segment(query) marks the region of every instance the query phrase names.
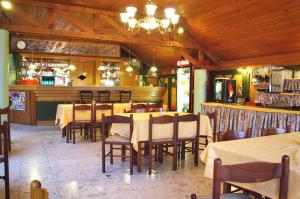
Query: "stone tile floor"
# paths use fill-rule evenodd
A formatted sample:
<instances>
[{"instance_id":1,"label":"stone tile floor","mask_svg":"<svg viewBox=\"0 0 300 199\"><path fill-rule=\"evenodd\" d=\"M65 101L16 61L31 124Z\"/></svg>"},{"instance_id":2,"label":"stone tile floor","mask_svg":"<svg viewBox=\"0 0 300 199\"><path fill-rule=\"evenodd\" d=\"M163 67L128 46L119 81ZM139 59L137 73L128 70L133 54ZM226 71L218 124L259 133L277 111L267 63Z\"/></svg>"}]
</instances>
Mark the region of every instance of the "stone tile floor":
<instances>
[{"instance_id":1,"label":"stone tile floor","mask_svg":"<svg viewBox=\"0 0 300 199\"><path fill-rule=\"evenodd\" d=\"M198 168L193 166L192 156L187 155L185 162L180 162L177 171L171 171L171 158L165 158L163 165L155 162L155 174L148 176L146 166L147 161L143 159L143 172L137 175L136 168L134 166L134 175L129 176L129 166L128 161L122 162L116 157L114 165L110 165L107 158L107 173L103 174L101 171L101 154L99 137L97 143L92 143L81 138L79 134L75 145L71 143L67 144L61 137L61 132L59 128L55 126L36 126L12 125L12 126L12 151L10 154L10 186L12 199L23 199L30 198L29 186L31 181L35 179L42 181L42 186L48 189L49 193L50 199L93 199L97 198L118 199L126 198L143 199L153 198L158 199L177 199L190 198L190 193L197 193L197 195L208 195L211 191L212 184L211 180L203 177L204 167L202 163ZM0 184L0 198L4 198L4 184L1 179ZM3 174L3 166L0 164L0 175Z\"/></svg>"}]
</instances>

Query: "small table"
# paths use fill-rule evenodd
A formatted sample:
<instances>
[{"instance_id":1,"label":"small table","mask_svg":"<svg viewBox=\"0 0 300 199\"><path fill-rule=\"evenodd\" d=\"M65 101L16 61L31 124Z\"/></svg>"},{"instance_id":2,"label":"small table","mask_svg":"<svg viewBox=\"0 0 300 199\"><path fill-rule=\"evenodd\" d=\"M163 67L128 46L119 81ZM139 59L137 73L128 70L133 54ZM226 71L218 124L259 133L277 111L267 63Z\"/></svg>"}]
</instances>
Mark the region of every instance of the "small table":
<instances>
[{"instance_id":1,"label":"small table","mask_svg":"<svg viewBox=\"0 0 300 199\"><path fill-rule=\"evenodd\" d=\"M151 114L155 117L161 114L158 112L154 112L150 113L132 113L134 122L133 132L131 142L133 145L135 150L139 152L138 149L138 143L142 141L148 141L149 137L148 138L149 132L149 115ZM200 135L206 135L211 141L213 136L211 127L209 119L206 115L200 115ZM190 129L196 129L196 122L185 122L179 125L179 133L185 133L183 134L179 134L179 137L190 137L194 135L194 132ZM115 133L121 136L128 138L130 137L129 132L129 125L123 124L113 124L111 128L111 133ZM156 137L155 139L169 138L173 137L172 124L166 124L162 125L159 125L158 128L161 128L157 131L162 132L161 137ZM173 116L177 112L167 112L164 114ZM124 116L130 117L130 113L117 114L119 115ZM138 161L138 171L142 170L141 169L141 163L142 162ZM188 113L180 113L178 115L186 114Z\"/></svg>"},{"instance_id":2,"label":"small table","mask_svg":"<svg viewBox=\"0 0 300 199\"><path fill-rule=\"evenodd\" d=\"M290 158L290 171L289 180L288 199L299 199L300 197L300 133L298 132L284 134L262 137L252 138L239 140L210 143L201 155L201 160L206 164L204 176L209 178L213 178L213 169L214 159L219 158L221 159L224 165L247 163L248 162L267 162L280 163L283 155L288 155ZM279 180L275 179L264 183L250 183L246 184L232 183L242 187L254 191L272 198L277 199L279 191Z\"/></svg>"}]
</instances>

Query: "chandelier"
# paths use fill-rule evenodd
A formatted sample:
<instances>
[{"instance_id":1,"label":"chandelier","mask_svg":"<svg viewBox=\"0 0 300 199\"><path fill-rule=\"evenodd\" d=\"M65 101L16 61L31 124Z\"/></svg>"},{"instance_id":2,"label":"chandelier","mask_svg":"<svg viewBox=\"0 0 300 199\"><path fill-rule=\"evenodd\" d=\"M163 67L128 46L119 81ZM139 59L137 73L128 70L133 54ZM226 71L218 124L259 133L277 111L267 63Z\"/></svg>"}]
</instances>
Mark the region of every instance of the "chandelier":
<instances>
[{"instance_id":1,"label":"chandelier","mask_svg":"<svg viewBox=\"0 0 300 199\"><path fill-rule=\"evenodd\" d=\"M136 19L135 14L136 16L137 9L136 7L130 6L126 8L126 12L120 13L121 21L123 24L124 22L125 27L134 34L136 33L142 28L146 30L148 34L149 33L153 30L158 29L163 34L168 32L172 32L175 28L179 21L180 15L176 14L176 10L173 8L168 8L164 9L165 16L166 17L162 19L158 19L154 16L156 11L157 7L153 2L149 1L148 2L145 7L147 15L147 16L141 19Z\"/></svg>"}]
</instances>

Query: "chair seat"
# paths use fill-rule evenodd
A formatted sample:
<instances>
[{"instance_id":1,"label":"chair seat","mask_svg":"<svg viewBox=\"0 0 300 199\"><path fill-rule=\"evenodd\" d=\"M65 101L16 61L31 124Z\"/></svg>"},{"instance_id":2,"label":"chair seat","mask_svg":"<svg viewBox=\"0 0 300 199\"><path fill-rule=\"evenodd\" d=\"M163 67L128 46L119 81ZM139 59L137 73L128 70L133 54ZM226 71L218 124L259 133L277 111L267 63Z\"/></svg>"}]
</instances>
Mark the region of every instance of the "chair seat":
<instances>
[{"instance_id":1,"label":"chair seat","mask_svg":"<svg viewBox=\"0 0 300 199\"><path fill-rule=\"evenodd\" d=\"M90 124L93 122L89 120L79 120L75 122L71 122L71 125L79 125L86 124Z\"/></svg>"},{"instance_id":2,"label":"chair seat","mask_svg":"<svg viewBox=\"0 0 300 199\"><path fill-rule=\"evenodd\" d=\"M153 145L154 144L157 143L161 143L161 144L165 143L169 143L173 142L173 139L165 138L167 139L156 139L152 140Z\"/></svg>"},{"instance_id":3,"label":"chair seat","mask_svg":"<svg viewBox=\"0 0 300 199\"><path fill-rule=\"evenodd\" d=\"M123 137L119 135L112 135L108 137L105 139L106 144L107 143L113 143L117 142L122 143L130 143L130 140L127 138Z\"/></svg>"},{"instance_id":4,"label":"chair seat","mask_svg":"<svg viewBox=\"0 0 300 199\"><path fill-rule=\"evenodd\" d=\"M223 199L253 199L253 198L246 194L240 193L231 193L227 194L222 194L220 198ZM197 195L197 199L199 198L200 199L212 199L212 196L202 196L198 197Z\"/></svg>"}]
</instances>

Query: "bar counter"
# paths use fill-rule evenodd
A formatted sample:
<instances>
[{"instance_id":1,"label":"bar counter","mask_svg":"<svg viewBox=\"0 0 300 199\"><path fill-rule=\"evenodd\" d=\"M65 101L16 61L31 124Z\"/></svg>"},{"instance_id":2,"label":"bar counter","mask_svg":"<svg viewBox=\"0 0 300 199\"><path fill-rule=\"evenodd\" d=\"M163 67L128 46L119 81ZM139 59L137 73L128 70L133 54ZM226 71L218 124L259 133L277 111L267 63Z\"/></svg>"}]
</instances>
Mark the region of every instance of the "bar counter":
<instances>
[{"instance_id":1,"label":"bar counter","mask_svg":"<svg viewBox=\"0 0 300 199\"><path fill-rule=\"evenodd\" d=\"M216 126L217 132L220 131L224 132L229 129L246 131L247 128L252 128L252 137L259 136L262 128L277 127L285 128L287 124L290 125L292 132L299 131L300 127L300 111L288 110L286 109L268 108L254 106L240 105L231 104L213 103L201 103L201 110L203 114L209 113L217 110L217 122Z\"/></svg>"},{"instance_id":2,"label":"bar counter","mask_svg":"<svg viewBox=\"0 0 300 199\"><path fill-rule=\"evenodd\" d=\"M55 112L58 104L77 102L80 101L80 90L92 90L94 93L94 98L97 102L98 96L98 91L105 90L109 90L111 93L110 99L113 101L117 101L119 96L119 90L127 90L131 91L131 101L156 102L161 102L166 91L166 88L158 87L132 87L128 86L120 87L112 87L90 86L38 86L16 85L10 85L10 91L19 92L24 92L26 95L26 100L25 104L26 108L24 111L12 111L11 114L12 118L12 122L24 124L30 124L32 125L52 122L54 124L55 116Z\"/></svg>"}]
</instances>

